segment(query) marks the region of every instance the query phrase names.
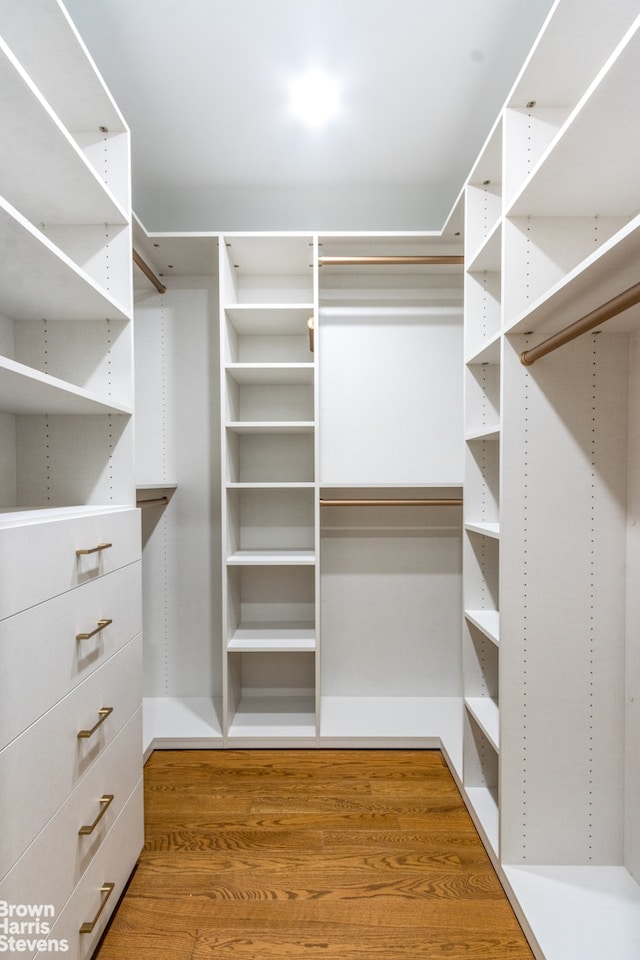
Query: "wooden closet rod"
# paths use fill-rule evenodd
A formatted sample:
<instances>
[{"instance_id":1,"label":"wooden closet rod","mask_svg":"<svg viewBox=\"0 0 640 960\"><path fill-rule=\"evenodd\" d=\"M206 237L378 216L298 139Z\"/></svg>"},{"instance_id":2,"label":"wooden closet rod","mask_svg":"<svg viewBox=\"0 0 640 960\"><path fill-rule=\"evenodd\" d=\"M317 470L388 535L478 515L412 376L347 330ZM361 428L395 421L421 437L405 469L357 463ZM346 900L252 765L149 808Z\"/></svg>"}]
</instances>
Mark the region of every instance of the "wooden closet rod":
<instances>
[{"instance_id":1,"label":"wooden closet rod","mask_svg":"<svg viewBox=\"0 0 640 960\"><path fill-rule=\"evenodd\" d=\"M634 305L640 303L640 283L637 283L555 334L549 337L536 346L520 354L520 362L526 366L532 365L535 361L617 315Z\"/></svg>"},{"instance_id":2,"label":"wooden closet rod","mask_svg":"<svg viewBox=\"0 0 640 960\"><path fill-rule=\"evenodd\" d=\"M341 507L346 506L461 506L463 502L461 498L429 499L409 499L397 498L394 499L319 499L320 506L337 506Z\"/></svg>"},{"instance_id":3,"label":"wooden closet rod","mask_svg":"<svg viewBox=\"0 0 640 960\"><path fill-rule=\"evenodd\" d=\"M337 266L396 265L460 265L464 263L464 257L460 255L421 255L419 256L386 256L338 257L319 257L319 266Z\"/></svg>"},{"instance_id":4,"label":"wooden closet rod","mask_svg":"<svg viewBox=\"0 0 640 960\"><path fill-rule=\"evenodd\" d=\"M151 282L159 293L163 294L166 292L166 288L156 276L151 269L140 256L134 248L132 252L133 261Z\"/></svg>"}]
</instances>

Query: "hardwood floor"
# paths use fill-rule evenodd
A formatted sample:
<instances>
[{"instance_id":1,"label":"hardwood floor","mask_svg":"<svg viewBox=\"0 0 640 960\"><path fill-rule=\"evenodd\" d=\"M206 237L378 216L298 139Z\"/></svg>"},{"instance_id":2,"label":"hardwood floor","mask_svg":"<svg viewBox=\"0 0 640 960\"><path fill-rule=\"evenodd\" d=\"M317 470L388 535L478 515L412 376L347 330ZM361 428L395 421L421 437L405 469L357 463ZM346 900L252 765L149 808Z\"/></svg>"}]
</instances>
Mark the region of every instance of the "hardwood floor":
<instances>
[{"instance_id":1,"label":"hardwood floor","mask_svg":"<svg viewBox=\"0 0 640 960\"><path fill-rule=\"evenodd\" d=\"M95 957L101 960L277 960L296 958L332 960L425 960L531 960L532 954L439 751L241 750L235 751L154 751L145 768L146 843L139 865Z\"/></svg>"}]
</instances>

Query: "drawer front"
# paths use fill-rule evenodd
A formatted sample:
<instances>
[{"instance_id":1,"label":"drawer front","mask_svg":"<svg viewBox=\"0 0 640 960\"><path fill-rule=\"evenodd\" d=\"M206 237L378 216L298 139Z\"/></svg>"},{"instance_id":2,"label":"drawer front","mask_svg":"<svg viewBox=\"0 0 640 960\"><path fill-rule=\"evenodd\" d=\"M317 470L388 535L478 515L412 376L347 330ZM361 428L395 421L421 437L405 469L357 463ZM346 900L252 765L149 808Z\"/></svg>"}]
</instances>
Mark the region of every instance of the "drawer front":
<instances>
[{"instance_id":1,"label":"drawer front","mask_svg":"<svg viewBox=\"0 0 640 960\"><path fill-rule=\"evenodd\" d=\"M103 756L106 749L141 704L141 638L140 634L79 685L67 696L0 752L0 822L10 827L0 832L0 877L6 873L76 786ZM109 715L99 715L102 708L113 708ZM79 737L78 732L92 730L91 736Z\"/></svg>"},{"instance_id":2,"label":"drawer front","mask_svg":"<svg viewBox=\"0 0 640 960\"><path fill-rule=\"evenodd\" d=\"M74 960L87 960L91 957L134 867L142 846L143 828L142 797L143 787L141 779L133 794L61 914L55 920L47 937L69 947L65 954ZM38 952L35 956L50 959L52 950ZM92 928L90 932L81 933L80 929L85 923ZM101 890L107 884L114 884L109 890Z\"/></svg>"},{"instance_id":3,"label":"drawer front","mask_svg":"<svg viewBox=\"0 0 640 960\"><path fill-rule=\"evenodd\" d=\"M133 507L43 521L0 526L0 619L11 616L34 605L113 571L141 558L141 544L139 511Z\"/></svg>"},{"instance_id":4,"label":"drawer front","mask_svg":"<svg viewBox=\"0 0 640 960\"><path fill-rule=\"evenodd\" d=\"M44 903L52 905L56 915L60 913L66 902L101 847L136 786L142 774L141 749L141 707L120 732L99 763L94 766L31 844L0 885L0 900L9 903Z\"/></svg>"},{"instance_id":5,"label":"drawer front","mask_svg":"<svg viewBox=\"0 0 640 960\"><path fill-rule=\"evenodd\" d=\"M5 746L141 631L141 585L140 560L0 622L0 749Z\"/></svg>"}]
</instances>

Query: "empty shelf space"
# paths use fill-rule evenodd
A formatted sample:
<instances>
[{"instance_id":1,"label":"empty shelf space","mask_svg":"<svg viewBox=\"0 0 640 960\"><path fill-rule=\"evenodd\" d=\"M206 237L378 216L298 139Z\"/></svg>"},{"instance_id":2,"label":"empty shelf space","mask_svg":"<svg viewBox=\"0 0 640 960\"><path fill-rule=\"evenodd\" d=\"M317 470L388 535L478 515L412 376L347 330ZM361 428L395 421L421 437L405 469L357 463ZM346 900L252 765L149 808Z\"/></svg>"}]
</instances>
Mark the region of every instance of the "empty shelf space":
<instances>
[{"instance_id":1,"label":"empty shelf space","mask_svg":"<svg viewBox=\"0 0 640 960\"><path fill-rule=\"evenodd\" d=\"M0 256L0 313L17 320L45 317L49 320L128 319L126 311L116 303L46 237L29 223L17 210L0 198L0 251L11 251L11 256Z\"/></svg>"},{"instance_id":2,"label":"empty shelf space","mask_svg":"<svg viewBox=\"0 0 640 960\"><path fill-rule=\"evenodd\" d=\"M12 360L0 357L0 410L5 413L18 414L119 414L130 415L133 408L111 402L73 385Z\"/></svg>"},{"instance_id":3,"label":"empty shelf space","mask_svg":"<svg viewBox=\"0 0 640 960\"><path fill-rule=\"evenodd\" d=\"M78 224L85 223L127 223L127 218L86 160L84 155L28 78L9 50L0 38L0 86L3 90L2 111L3 135L7 147L0 157L0 178L3 185L3 196L33 222Z\"/></svg>"},{"instance_id":4,"label":"empty shelf space","mask_svg":"<svg viewBox=\"0 0 640 960\"><path fill-rule=\"evenodd\" d=\"M465 610L465 616L483 635L496 644L499 644L499 612L494 610Z\"/></svg>"},{"instance_id":5,"label":"empty shelf space","mask_svg":"<svg viewBox=\"0 0 640 960\"><path fill-rule=\"evenodd\" d=\"M499 709L497 704L493 700L488 697L473 697L464 699L465 706L482 731L487 737L497 753L499 750Z\"/></svg>"},{"instance_id":6,"label":"empty shelf space","mask_svg":"<svg viewBox=\"0 0 640 960\"><path fill-rule=\"evenodd\" d=\"M634 121L629 111L628 92L636 83L638 55L640 51L640 31L636 31L583 98L509 210L508 216L579 216L596 214L603 216L632 215L635 211L634 186L640 161L640 140L635 135Z\"/></svg>"},{"instance_id":7,"label":"empty shelf space","mask_svg":"<svg viewBox=\"0 0 640 960\"><path fill-rule=\"evenodd\" d=\"M229 725L228 736L230 740L237 739L262 740L266 738L299 739L310 739L316 737L315 698L310 694L285 696L281 695L259 695L243 694Z\"/></svg>"}]
</instances>

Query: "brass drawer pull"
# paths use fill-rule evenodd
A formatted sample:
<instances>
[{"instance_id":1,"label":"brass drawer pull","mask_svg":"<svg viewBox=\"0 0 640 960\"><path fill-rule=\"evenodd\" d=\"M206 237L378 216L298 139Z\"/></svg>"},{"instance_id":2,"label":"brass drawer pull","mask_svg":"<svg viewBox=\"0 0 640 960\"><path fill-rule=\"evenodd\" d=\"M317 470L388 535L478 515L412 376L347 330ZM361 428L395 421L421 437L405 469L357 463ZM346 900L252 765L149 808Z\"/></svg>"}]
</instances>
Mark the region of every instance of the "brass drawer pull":
<instances>
[{"instance_id":1,"label":"brass drawer pull","mask_svg":"<svg viewBox=\"0 0 640 960\"><path fill-rule=\"evenodd\" d=\"M86 549L80 549L76 550L76 556L80 556L87 555L102 551L112 547L112 543L100 543L94 547Z\"/></svg>"},{"instance_id":2,"label":"brass drawer pull","mask_svg":"<svg viewBox=\"0 0 640 960\"><path fill-rule=\"evenodd\" d=\"M83 739L90 738L106 719L113 711L113 707L103 707L98 710L99 719L93 727L89 729L80 730L77 735L78 738Z\"/></svg>"},{"instance_id":3,"label":"brass drawer pull","mask_svg":"<svg viewBox=\"0 0 640 960\"><path fill-rule=\"evenodd\" d=\"M98 633L104 628L113 623L112 619L100 619L97 623L96 628L90 632L84 633L80 633L76 635L76 640L78 641L90 639Z\"/></svg>"},{"instance_id":4,"label":"brass drawer pull","mask_svg":"<svg viewBox=\"0 0 640 960\"><path fill-rule=\"evenodd\" d=\"M100 892L107 895L103 899L97 912L92 921L84 922L79 929L80 934L92 933L103 910L116 884L109 882L101 884Z\"/></svg>"},{"instance_id":5,"label":"brass drawer pull","mask_svg":"<svg viewBox=\"0 0 640 960\"><path fill-rule=\"evenodd\" d=\"M108 808L114 799L114 795L109 795L105 794L100 798L99 802L102 806L102 807L95 820L89 825L83 825L79 830L79 835L90 835L94 830L106 812Z\"/></svg>"}]
</instances>

